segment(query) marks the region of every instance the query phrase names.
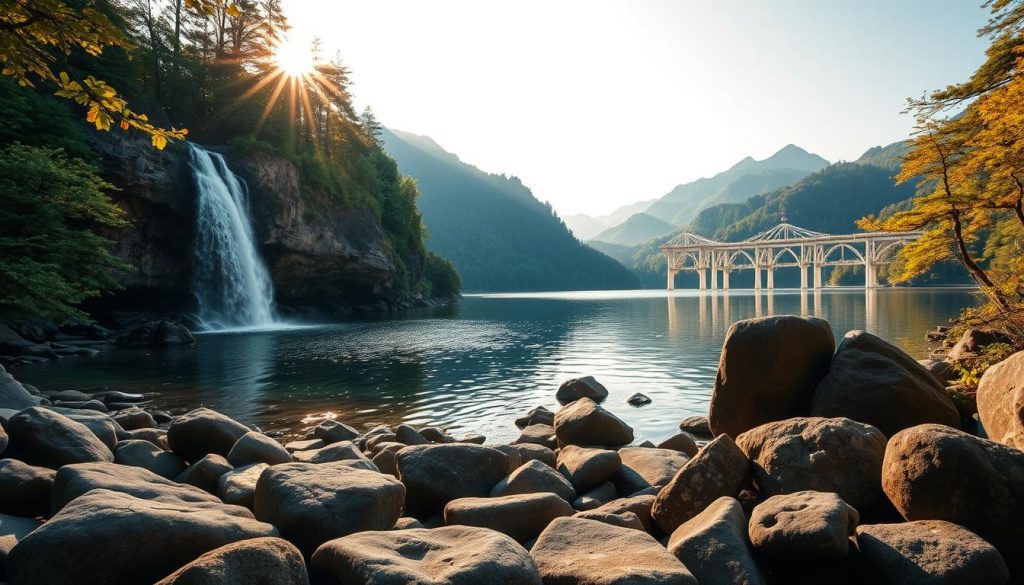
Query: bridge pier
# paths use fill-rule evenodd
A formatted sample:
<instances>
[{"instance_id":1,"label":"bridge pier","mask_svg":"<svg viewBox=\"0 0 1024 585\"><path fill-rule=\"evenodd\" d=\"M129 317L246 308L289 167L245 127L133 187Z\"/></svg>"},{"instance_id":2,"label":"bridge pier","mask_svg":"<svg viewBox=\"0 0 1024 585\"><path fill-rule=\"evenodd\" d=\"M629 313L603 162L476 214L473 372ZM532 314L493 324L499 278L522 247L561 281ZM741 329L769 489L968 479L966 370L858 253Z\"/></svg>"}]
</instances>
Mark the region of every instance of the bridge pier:
<instances>
[{"instance_id":1,"label":"bridge pier","mask_svg":"<svg viewBox=\"0 0 1024 585\"><path fill-rule=\"evenodd\" d=\"M675 277L678 271L669 268L667 272L667 290L672 291L675 287Z\"/></svg>"},{"instance_id":2,"label":"bridge pier","mask_svg":"<svg viewBox=\"0 0 1024 585\"><path fill-rule=\"evenodd\" d=\"M717 284L717 270L713 265L710 269L710 288L712 291L716 291L718 287Z\"/></svg>"},{"instance_id":3,"label":"bridge pier","mask_svg":"<svg viewBox=\"0 0 1024 585\"><path fill-rule=\"evenodd\" d=\"M702 267L696 271L699 277L699 290L703 291L707 289L707 276L706 272Z\"/></svg>"},{"instance_id":4,"label":"bridge pier","mask_svg":"<svg viewBox=\"0 0 1024 585\"><path fill-rule=\"evenodd\" d=\"M754 266L754 289L759 292L762 288L761 277L761 266Z\"/></svg>"},{"instance_id":5,"label":"bridge pier","mask_svg":"<svg viewBox=\"0 0 1024 585\"><path fill-rule=\"evenodd\" d=\"M815 290L819 290L823 287L822 276L822 266L816 262L812 265L813 277L813 285Z\"/></svg>"},{"instance_id":6,"label":"bridge pier","mask_svg":"<svg viewBox=\"0 0 1024 585\"><path fill-rule=\"evenodd\" d=\"M872 289L877 288L877 265L871 262L865 262L865 289Z\"/></svg>"},{"instance_id":7,"label":"bridge pier","mask_svg":"<svg viewBox=\"0 0 1024 585\"><path fill-rule=\"evenodd\" d=\"M766 269L767 275L767 287L770 291L774 289L774 267L769 267Z\"/></svg>"},{"instance_id":8,"label":"bridge pier","mask_svg":"<svg viewBox=\"0 0 1024 585\"><path fill-rule=\"evenodd\" d=\"M808 272L807 274L808 264L800 264L800 278L801 282L800 289L806 291L808 288Z\"/></svg>"},{"instance_id":9,"label":"bridge pier","mask_svg":"<svg viewBox=\"0 0 1024 585\"><path fill-rule=\"evenodd\" d=\"M730 286L729 280L730 272L729 268L722 271L722 290L729 290Z\"/></svg>"}]
</instances>

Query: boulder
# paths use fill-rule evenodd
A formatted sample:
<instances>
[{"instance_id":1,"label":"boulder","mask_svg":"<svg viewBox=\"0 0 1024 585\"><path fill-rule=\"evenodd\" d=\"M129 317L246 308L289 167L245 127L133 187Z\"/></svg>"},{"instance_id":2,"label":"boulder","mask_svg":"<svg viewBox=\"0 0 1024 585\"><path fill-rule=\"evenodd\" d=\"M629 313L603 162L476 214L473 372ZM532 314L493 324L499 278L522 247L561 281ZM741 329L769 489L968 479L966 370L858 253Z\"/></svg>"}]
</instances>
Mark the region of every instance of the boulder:
<instances>
[{"instance_id":1,"label":"boulder","mask_svg":"<svg viewBox=\"0 0 1024 585\"><path fill-rule=\"evenodd\" d=\"M835 493L857 510L867 510L880 498L880 477L886 442L885 436L874 427L844 418L792 418L766 424L744 433L736 442L751 461L754 478L763 497L809 490Z\"/></svg>"},{"instance_id":2,"label":"boulder","mask_svg":"<svg viewBox=\"0 0 1024 585\"><path fill-rule=\"evenodd\" d=\"M322 422L313 429L313 437L322 441L324 446L341 441L353 441L360 435L356 429L341 422L332 420L328 420Z\"/></svg>"},{"instance_id":3,"label":"boulder","mask_svg":"<svg viewBox=\"0 0 1024 585\"><path fill-rule=\"evenodd\" d=\"M988 368L983 375L978 386L976 399L979 418L988 438L1008 446L1024 450L1024 352L1019 352Z\"/></svg>"},{"instance_id":4,"label":"boulder","mask_svg":"<svg viewBox=\"0 0 1024 585\"><path fill-rule=\"evenodd\" d=\"M227 460L235 467L258 463L265 463L273 465L292 461L292 456L279 442L261 433L254 431L250 431L238 439L227 455Z\"/></svg>"},{"instance_id":5,"label":"boulder","mask_svg":"<svg viewBox=\"0 0 1024 585\"><path fill-rule=\"evenodd\" d=\"M446 525L463 525L487 528L506 534L521 543L534 539L555 518L574 515L575 511L566 500L552 493L531 493L483 498L460 498L447 503L444 512L444 520Z\"/></svg>"},{"instance_id":6,"label":"boulder","mask_svg":"<svg viewBox=\"0 0 1024 585\"><path fill-rule=\"evenodd\" d=\"M684 454L688 457L692 457L697 453L699 449L695 439L690 433L685 432L681 432L657 444L657 448L662 449L670 449Z\"/></svg>"},{"instance_id":7,"label":"boulder","mask_svg":"<svg viewBox=\"0 0 1024 585\"><path fill-rule=\"evenodd\" d=\"M128 440L119 442L114 452L114 462L118 464L143 468L148 470L162 477L170 479L178 476L185 470L186 464L182 459L173 453L164 450L149 441L139 440Z\"/></svg>"},{"instance_id":8,"label":"boulder","mask_svg":"<svg viewBox=\"0 0 1024 585\"><path fill-rule=\"evenodd\" d=\"M697 585L698 582L683 564L652 537L643 531L616 526L590 519L569 517L554 519L537 539L531 550L531 554L545 583L581 585L615 585L619 584L640 585Z\"/></svg>"},{"instance_id":9,"label":"boulder","mask_svg":"<svg viewBox=\"0 0 1024 585\"><path fill-rule=\"evenodd\" d=\"M397 451L386 449L382 449L370 460L381 472L392 476L398 478L397 455Z\"/></svg>"},{"instance_id":10,"label":"boulder","mask_svg":"<svg viewBox=\"0 0 1024 585\"><path fill-rule=\"evenodd\" d=\"M364 449L372 452L378 444L390 442L397 442L397 436L393 433L379 433L367 438L364 445Z\"/></svg>"},{"instance_id":11,"label":"boulder","mask_svg":"<svg viewBox=\"0 0 1024 585\"><path fill-rule=\"evenodd\" d=\"M125 430L111 417L104 413L87 410L70 409L52 406L46 408L85 426L111 451L116 448L117 443L122 437L130 438Z\"/></svg>"},{"instance_id":12,"label":"boulder","mask_svg":"<svg viewBox=\"0 0 1024 585\"><path fill-rule=\"evenodd\" d=\"M514 445L492 445L492 447L506 455L508 464L509 474L520 467L523 463L518 447Z\"/></svg>"},{"instance_id":13,"label":"boulder","mask_svg":"<svg viewBox=\"0 0 1024 585\"><path fill-rule=\"evenodd\" d=\"M138 407L132 407L127 409L121 410L111 416L124 430L132 430L157 427L157 423L151 414Z\"/></svg>"},{"instance_id":14,"label":"boulder","mask_svg":"<svg viewBox=\"0 0 1024 585\"><path fill-rule=\"evenodd\" d=\"M679 423L678 427L680 431L699 437L713 437L710 428L708 418L705 416L696 415L698 416L690 416L685 418Z\"/></svg>"},{"instance_id":15,"label":"boulder","mask_svg":"<svg viewBox=\"0 0 1024 585\"><path fill-rule=\"evenodd\" d=\"M405 489L396 479L376 472L353 468L344 461L324 464L287 463L269 467L262 472L255 489L253 508L256 518L277 526L284 537L295 544L308 556L319 546L329 540L361 531L391 529L401 515Z\"/></svg>"},{"instance_id":16,"label":"boulder","mask_svg":"<svg viewBox=\"0 0 1024 585\"><path fill-rule=\"evenodd\" d=\"M234 584L257 585L308 585L309 580L302 554L290 543L280 538L264 537L248 539L225 545L204 554L158 582L157 585L217 585Z\"/></svg>"},{"instance_id":17,"label":"boulder","mask_svg":"<svg viewBox=\"0 0 1024 585\"><path fill-rule=\"evenodd\" d=\"M573 445L567 445L559 451L557 458L557 468L560 473L569 480L576 492L581 494L595 487L612 478L620 469L622 462L620 455L615 451L593 448L580 447Z\"/></svg>"},{"instance_id":18,"label":"boulder","mask_svg":"<svg viewBox=\"0 0 1024 585\"><path fill-rule=\"evenodd\" d=\"M930 358L918 361L926 370L942 384L947 386L952 384L960 377L952 361L947 360Z\"/></svg>"},{"instance_id":19,"label":"boulder","mask_svg":"<svg viewBox=\"0 0 1024 585\"><path fill-rule=\"evenodd\" d=\"M31 393L19 382L0 365L0 408L17 410L21 410L35 406L39 404L39 398L35 396Z\"/></svg>"},{"instance_id":20,"label":"boulder","mask_svg":"<svg viewBox=\"0 0 1024 585\"><path fill-rule=\"evenodd\" d=\"M511 445L511 447L517 450L521 464L534 460L538 461L553 468L557 467L557 456L553 450L542 445L530 443L522 443L524 444Z\"/></svg>"},{"instance_id":21,"label":"boulder","mask_svg":"<svg viewBox=\"0 0 1024 585\"><path fill-rule=\"evenodd\" d=\"M651 510L656 497L655 495L641 495L615 499L601 505L588 511L600 514L609 514L622 516L628 514L634 514L640 521L644 530L651 531L655 525L651 514ZM578 517L582 512L577 514Z\"/></svg>"},{"instance_id":22,"label":"boulder","mask_svg":"<svg viewBox=\"0 0 1024 585\"><path fill-rule=\"evenodd\" d=\"M574 509L582 511L595 509L619 497L614 485L610 482L605 482L580 495L571 503Z\"/></svg>"},{"instance_id":23,"label":"boulder","mask_svg":"<svg viewBox=\"0 0 1024 585\"><path fill-rule=\"evenodd\" d=\"M818 384L810 412L812 416L826 418L843 417L874 426L887 437L907 427L927 423L937 423L959 428L960 417L955 405L940 382L915 360L901 350L878 337L862 331L848 332L837 349L827 376Z\"/></svg>"},{"instance_id":24,"label":"boulder","mask_svg":"<svg viewBox=\"0 0 1024 585\"><path fill-rule=\"evenodd\" d=\"M652 399L649 397L641 393L635 393L625 400L627 403L635 407L641 407L652 403Z\"/></svg>"},{"instance_id":25,"label":"boulder","mask_svg":"<svg viewBox=\"0 0 1024 585\"><path fill-rule=\"evenodd\" d=\"M885 583L898 583L902 585L942 585L955 583L1005 585L1010 577L1008 568L999 552L990 544L966 528L942 520L921 520L907 523L864 525L856 529L858 546L864 560Z\"/></svg>"},{"instance_id":26,"label":"boulder","mask_svg":"<svg viewBox=\"0 0 1024 585\"><path fill-rule=\"evenodd\" d=\"M471 444L450 443L410 446L400 450L397 455L399 476L406 489L406 500L407 512L421 519L433 513L440 512L449 501L464 497L485 497L507 474L507 456L495 449Z\"/></svg>"},{"instance_id":27,"label":"boulder","mask_svg":"<svg viewBox=\"0 0 1024 585\"><path fill-rule=\"evenodd\" d=\"M209 508L199 509L190 504L142 499L128 494L99 489L75 499L46 523L19 542L8 558L9 582L13 585L48 583L101 585L127 583L153 583L204 553L229 543L250 538L278 535L276 529L271 525Z\"/></svg>"},{"instance_id":28,"label":"boulder","mask_svg":"<svg viewBox=\"0 0 1024 585\"><path fill-rule=\"evenodd\" d=\"M224 503L242 506L252 510L254 496L257 483L262 472L269 466L265 463L256 463L239 467L225 473L219 478L217 494Z\"/></svg>"},{"instance_id":29,"label":"boulder","mask_svg":"<svg viewBox=\"0 0 1024 585\"><path fill-rule=\"evenodd\" d=\"M472 433L462 437L462 438L457 440L457 442L464 443L483 445L486 441L486 436L478 433Z\"/></svg>"},{"instance_id":30,"label":"boulder","mask_svg":"<svg viewBox=\"0 0 1024 585\"><path fill-rule=\"evenodd\" d=\"M316 449L311 449L293 452L291 456L294 461L305 463L328 463L349 460L365 460L367 459L355 444L349 441L341 441Z\"/></svg>"},{"instance_id":31,"label":"boulder","mask_svg":"<svg viewBox=\"0 0 1024 585\"><path fill-rule=\"evenodd\" d=\"M27 518L0 514L0 579L6 579L6 567L10 553L20 540L22 540L42 524L33 518Z\"/></svg>"},{"instance_id":32,"label":"boulder","mask_svg":"<svg viewBox=\"0 0 1024 585\"><path fill-rule=\"evenodd\" d=\"M552 493L569 502L573 501L576 497L576 491L566 477L551 467L537 460L531 460L518 468L494 487L489 495L493 497L505 496L519 494L542 493Z\"/></svg>"},{"instance_id":33,"label":"boulder","mask_svg":"<svg viewBox=\"0 0 1024 585\"><path fill-rule=\"evenodd\" d=\"M596 403L600 403L607 399L609 394L607 389L595 379L591 376L587 376L579 378L571 379L561 384L556 394L556 399L560 404L565 405L582 398L587 398Z\"/></svg>"},{"instance_id":34,"label":"boulder","mask_svg":"<svg viewBox=\"0 0 1024 585\"><path fill-rule=\"evenodd\" d=\"M186 345L195 345L195 340L188 328L181 324L168 320L150 322L134 327L115 340L115 344L122 347L140 348L145 347L162 347Z\"/></svg>"},{"instance_id":35,"label":"boulder","mask_svg":"<svg viewBox=\"0 0 1024 585\"><path fill-rule=\"evenodd\" d=\"M632 494L647 488L654 487L660 488L668 484L675 476L678 471L689 461L690 457L677 451L666 449L638 447L629 447L618 450L621 461L621 465L618 471L612 476L611 480L620 494Z\"/></svg>"},{"instance_id":36,"label":"boulder","mask_svg":"<svg viewBox=\"0 0 1024 585\"><path fill-rule=\"evenodd\" d=\"M434 427L424 427L419 430L420 434L422 435L433 443L453 443L457 441L441 429Z\"/></svg>"},{"instance_id":37,"label":"boulder","mask_svg":"<svg viewBox=\"0 0 1024 585\"><path fill-rule=\"evenodd\" d=\"M528 552L508 536L489 529L464 526L449 526L433 529L411 529L375 532L363 532L332 540L321 546L312 557L311 564L316 571L329 577L331 582L341 584L379 585L434 584L467 584L541 585L541 578Z\"/></svg>"},{"instance_id":38,"label":"boulder","mask_svg":"<svg viewBox=\"0 0 1024 585\"><path fill-rule=\"evenodd\" d=\"M171 450L167 441L167 431L160 429L143 428L130 431L125 431L124 440L140 440L147 441L166 451Z\"/></svg>"},{"instance_id":39,"label":"boulder","mask_svg":"<svg viewBox=\"0 0 1024 585\"><path fill-rule=\"evenodd\" d=\"M177 483L192 485L212 494L217 494L219 481L222 476L234 468L224 457L217 454L209 454L190 465L175 478Z\"/></svg>"},{"instance_id":40,"label":"boulder","mask_svg":"<svg viewBox=\"0 0 1024 585\"><path fill-rule=\"evenodd\" d=\"M514 445L523 444L535 444L543 446L550 449L555 449L557 446L557 440L553 426L538 423L528 426L522 430L520 437L511 443Z\"/></svg>"},{"instance_id":41,"label":"boulder","mask_svg":"<svg viewBox=\"0 0 1024 585\"><path fill-rule=\"evenodd\" d=\"M705 446L681 468L672 480L659 491L652 506L651 514L656 523L665 533L670 534L682 524L695 516L721 497L736 497L749 481L749 462L744 454L728 435L720 435Z\"/></svg>"},{"instance_id":42,"label":"boulder","mask_svg":"<svg viewBox=\"0 0 1024 585\"><path fill-rule=\"evenodd\" d=\"M2 426L0 426L0 453L2 453L6 448L9 442L9 437L6 432Z\"/></svg>"},{"instance_id":43,"label":"boulder","mask_svg":"<svg viewBox=\"0 0 1024 585\"><path fill-rule=\"evenodd\" d=\"M0 459L0 513L31 517L45 515L48 511L51 493L56 472L50 468L32 466L14 459Z\"/></svg>"},{"instance_id":44,"label":"boulder","mask_svg":"<svg viewBox=\"0 0 1024 585\"><path fill-rule=\"evenodd\" d=\"M978 357L985 347L997 343L1013 343L1013 338L1003 331L987 328L973 328L965 331L957 342L947 354L948 360L957 361Z\"/></svg>"},{"instance_id":45,"label":"boulder","mask_svg":"<svg viewBox=\"0 0 1024 585\"><path fill-rule=\"evenodd\" d=\"M27 339L37 343L48 341L54 337L58 331L56 324L51 321L42 319L31 319L18 324L16 328L18 334Z\"/></svg>"},{"instance_id":46,"label":"boulder","mask_svg":"<svg viewBox=\"0 0 1024 585\"><path fill-rule=\"evenodd\" d=\"M517 427L522 428L536 424L542 424L552 426L554 421L554 413L543 406L539 406L532 409L525 415L516 419L515 423Z\"/></svg>"},{"instance_id":47,"label":"boulder","mask_svg":"<svg viewBox=\"0 0 1024 585\"><path fill-rule=\"evenodd\" d=\"M187 461L194 462L210 453L227 456L237 440L250 431L248 427L222 414L207 408L198 408L176 418L171 424L168 430L168 442L172 450Z\"/></svg>"},{"instance_id":48,"label":"boulder","mask_svg":"<svg viewBox=\"0 0 1024 585\"><path fill-rule=\"evenodd\" d=\"M312 450L321 448L327 445L323 440L317 439L310 439L306 440L301 440L288 442L284 446L287 451L291 453L299 451Z\"/></svg>"},{"instance_id":49,"label":"boulder","mask_svg":"<svg viewBox=\"0 0 1024 585\"><path fill-rule=\"evenodd\" d=\"M766 583L752 557L747 534L747 520L739 502L731 497L721 497L696 516L685 522L672 532L668 544L668 550L690 570L701 585L732 585L736 584L757 585Z\"/></svg>"},{"instance_id":50,"label":"boulder","mask_svg":"<svg viewBox=\"0 0 1024 585\"><path fill-rule=\"evenodd\" d=\"M11 355L15 356L20 355L27 349L35 345L41 340L32 340L26 339L16 331L7 325L0 323L0 354ZM4 382L0 373L0 386Z\"/></svg>"},{"instance_id":51,"label":"boulder","mask_svg":"<svg viewBox=\"0 0 1024 585\"><path fill-rule=\"evenodd\" d=\"M564 445L591 445L614 446L626 445L634 440L633 429L619 418L604 409L591 399L583 397L560 410L555 416L554 429L557 440Z\"/></svg>"},{"instance_id":52,"label":"boulder","mask_svg":"<svg viewBox=\"0 0 1024 585\"><path fill-rule=\"evenodd\" d=\"M410 517L401 517L396 523L393 530L402 530L418 528L424 528L423 524L418 520L414 518Z\"/></svg>"},{"instance_id":53,"label":"boulder","mask_svg":"<svg viewBox=\"0 0 1024 585\"><path fill-rule=\"evenodd\" d=\"M68 464L95 461L113 461L113 453L88 427L56 412L40 407L32 407L22 411L10 418L5 427L10 437L9 449L15 453L19 459L29 464L55 468Z\"/></svg>"},{"instance_id":54,"label":"boulder","mask_svg":"<svg viewBox=\"0 0 1024 585\"><path fill-rule=\"evenodd\" d=\"M1024 575L1024 522L1019 521L1024 515L1024 451L983 439L940 425L923 425L902 431L891 438L886 448L881 482L885 493L899 512L908 520L944 520L967 528L996 547L1014 574Z\"/></svg>"},{"instance_id":55,"label":"boulder","mask_svg":"<svg viewBox=\"0 0 1024 585\"><path fill-rule=\"evenodd\" d=\"M794 316L773 316L735 322L728 331L723 345L708 415L710 430L716 435L725 433L733 437L764 423L805 415L809 412L815 388L828 371L834 349L834 337L828 322L817 318L802 318Z\"/></svg>"},{"instance_id":56,"label":"boulder","mask_svg":"<svg viewBox=\"0 0 1024 585\"><path fill-rule=\"evenodd\" d=\"M398 442L407 445L418 445L431 443L430 441L412 427L410 425L400 424L395 429L395 436Z\"/></svg>"},{"instance_id":57,"label":"boulder","mask_svg":"<svg viewBox=\"0 0 1024 585\"><path fill-rule=\"evenodd\" d=\"M618 513L612 513L601 510L601 507L596 509L577 512L572 517L599 521L614 526L644 531L647 529L641 520L635 513L627 511Z\"/></svg>"},{"instance_id":58,"label":"boulder","mask_svg":"<svg viewBox=\"0 0 1024 585\"><path fill-rule=\"evenodd\" d=\"M804 491L791 494L773 496L756 506L751 514L748 531L751 543L759 553L776 560L794 561L807 560L842 559L848 554L849 538L854 533L860 518L857 510L848 505L837 494L811 491Z\"/></svg>"}]
</instances>

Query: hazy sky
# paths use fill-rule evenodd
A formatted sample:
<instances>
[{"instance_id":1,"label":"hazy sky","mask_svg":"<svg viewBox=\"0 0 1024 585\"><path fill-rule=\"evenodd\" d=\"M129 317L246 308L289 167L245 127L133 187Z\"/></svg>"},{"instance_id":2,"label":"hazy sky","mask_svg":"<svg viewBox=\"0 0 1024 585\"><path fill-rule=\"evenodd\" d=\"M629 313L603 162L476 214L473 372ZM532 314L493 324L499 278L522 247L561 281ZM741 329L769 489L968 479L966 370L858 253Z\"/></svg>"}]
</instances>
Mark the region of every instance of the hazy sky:
<instances>
[{"instance_id":1,"label":"hazy sky","mask_svg":"<svg viewBox=\"0 0 1024 585\"><path fill-rule=\"evenodd\" d=\"M974 36L987 17L978 0L868 0L852 2L825 0L709 0L705 1L495 0L283 0L297 37L319 35L332 53L337 48L351 69L357 106L371 105L384 125L432 137L446 149L486 171L518 175L541 200L549 200L560 213L606 213L620 205L661 196L677 184L721 171L747 155L762 159L791 142L831 160L852 160L872 145L886 144L907 136L913 121L901 113L907 97L963 79L981 63L986 43Z\"/></svg>"}]
</instances>

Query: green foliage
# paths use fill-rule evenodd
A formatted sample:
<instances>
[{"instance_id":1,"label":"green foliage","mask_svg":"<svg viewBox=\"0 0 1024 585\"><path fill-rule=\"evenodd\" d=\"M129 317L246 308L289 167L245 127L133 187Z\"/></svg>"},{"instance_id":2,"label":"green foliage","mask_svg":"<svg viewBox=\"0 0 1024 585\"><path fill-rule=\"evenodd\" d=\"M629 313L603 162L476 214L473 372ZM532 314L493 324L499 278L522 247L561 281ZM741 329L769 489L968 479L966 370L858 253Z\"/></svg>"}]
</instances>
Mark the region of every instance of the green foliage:
<instances>
[{"instance_id":1,"label":"green foliage","mask_svg":"<svg viewBox=\"0 0 1024 585\"><path fill-rule=\"evenodd\" d=\"M459 294L462 286L461 279L450 261L432 252L427 251L424 283L427 288L423 291L426 296L437 297L452 297Z\"/></svg>"},{"instance_id":2,"label":"green foliage","mask_svg":"<svg viewBox=\"0 0 1024 585\"><path fill-rule=\"evenodd\" d=\"M86 144L84 132L80 124L64 104L29 89L20 87L12 80L0 77L0 110L3 114L0 118L0 144L10 144L17 142L31 146L47 146L61 149L70 157L88 160L95 157Z\"/></svg>"},{"instance_id":3,"label":"green foliage","mask_svg":"<svg viewBox=\"0 0 1024 585\"><path fill-rule=\"evenodd\" d=\"M82 301L117 287L115 271L128 268L110 253L110 241L91 230L90 226L113 228L125 225L121 211L105 194L112 187L98 177L93 167L79 159L68 159L61 150L17 145L12 145L0 150L0 206L4 211L0 216L0 271L4 276L0 281L0 321L39 316L51 318L86 317L77 307Z\"/></svg>"}]
</instances>

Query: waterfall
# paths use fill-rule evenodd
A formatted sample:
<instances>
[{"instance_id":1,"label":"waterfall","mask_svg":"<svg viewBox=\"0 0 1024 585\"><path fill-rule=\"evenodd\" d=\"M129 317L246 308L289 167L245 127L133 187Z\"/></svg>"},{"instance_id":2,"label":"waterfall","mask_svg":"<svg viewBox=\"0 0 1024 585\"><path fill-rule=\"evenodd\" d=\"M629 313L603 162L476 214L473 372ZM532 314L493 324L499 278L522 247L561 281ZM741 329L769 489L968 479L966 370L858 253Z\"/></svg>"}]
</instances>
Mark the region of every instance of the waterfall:
<instances>
[{"instance_id":1,"label":"waterfall","mask_svg":"<svg viewBox=\"0 0 1024 585\"><path fill-rule=\"evenodd\" d=\"M274 324L273 287L269 274L256 249L249 216L248 193L244 182L231 171L222 155L189 143L190 163L195 180L197 194L195 246L194 251L194 292L198 300L199 318L209 329L220 329L232 327L256 327Z\"/></svg>"}]
</instances>

